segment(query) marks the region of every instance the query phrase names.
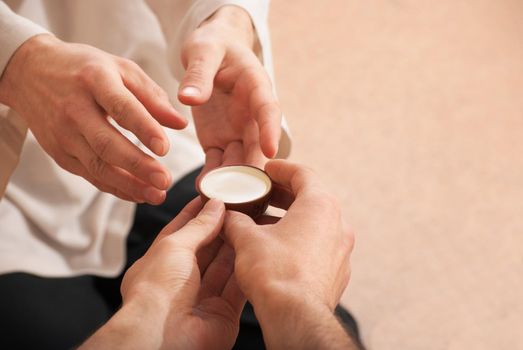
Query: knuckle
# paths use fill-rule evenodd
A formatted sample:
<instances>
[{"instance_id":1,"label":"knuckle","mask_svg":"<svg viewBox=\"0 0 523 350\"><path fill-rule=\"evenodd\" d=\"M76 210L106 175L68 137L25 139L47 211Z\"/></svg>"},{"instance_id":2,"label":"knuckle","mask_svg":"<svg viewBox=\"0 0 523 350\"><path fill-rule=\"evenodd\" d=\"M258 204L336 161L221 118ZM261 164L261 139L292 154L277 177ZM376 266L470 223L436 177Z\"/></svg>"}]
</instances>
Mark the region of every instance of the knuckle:
<instances>
[{"instance_id":1,"label":"knuckle","mask_svg":"<svg viewBox=\"0 0 523 350\"><path fill-rule=\"evenodd\" d=\"M136 172L141 169L143 163L141 158L139 157L132 157L127 160L129 170L132 172Z\"/></svg>"},{"instance_id":2,"label":"knuckle","mask_svg":"<svg viewBox=\"0 0 523 350\"><path fill-rule=\"evenodd\" d=\"M110 104L110 110L108 111L113 119L118 123L124 122L127 114L129 110L129 100L124 96L118 95L114 95L109 98Z\"/></svg>"},{"instance_id":3,"label":"knuckle","mask_svg":"<svg viewBox=\"0 0 523 350\"><path fill-rule=\"evenodd\" d=\"M95 152L100 158L105 159L107 156L110 150L112 145L112 141L110 137L106 134L102 132L98 132L94 137L93 143L92 147Z\"/></svg>"},{"instance_id":4,"label":"knuckle","mask_svg":"<svg viewBox=\"0 0 523 350\"><path fill-rule=\"evenodd\" d=\"M253 82L257 82L255 86L259 87L263 87L265 89L272 91L273 85L269 75L265 69L257 62L256 64L247 66L242 70L240 74L242 78Z\"/></svg>"},{"instance_id":5,"label":"knuckle","mask_svg":"<svg viewBox=\"0 0 523 350\"><path fill-rule=\"evenodd\" d=\"M94 156L89 161L88 168L90 172L94 177L99 179L103 179L106 172L106 166L104 162L98 157Z\"/></svg>"},{"instance_id":6,"label":"knuckle","mask_svg":"<svg viewBox=\"0 0 523 350\"><path fill-rule=\"evenodd\" d=\"M209 230L213 228L215 221L216 223L216 218L211 214L203 211L200 214L191 220L191 223L196 226L202 229Z\"/></svg>"},{"instance_id":7,"label":"knuckle","mask_svg":"<svg viewBox=\"0 0 523 350\"><path fill-rule=\"evenodd\" d=\"M98 79L100 75L105 73L105 69L100 63L93 61L88 62L81 67L77 73L77 80L85 86L92 86Z\"/></svg>"},{"instance_id":8,"label":"knuckle","mask_svg":"<svg viewBox=\"0 0 523 350\"><path fill-rule=\"evenodd\" d=\"M200 58L193 60L190 62L186 73L189 78L191 82L201 83L205 81L204 68L204 63L203 59Z\"/></svg>"},{"instance_id":9,"label":"knuckle","mask_svg":"<svg viewBox=\"0 0 523 350\"><path fill-rule=\"evenodd\" d=\"M130 70L141 70L141 68L137 63L132 60L125 58L118 58L118 64L125 69Z\"/></svg>"},{"instance_id":10,"label":"knuckle","mask_svg":"<svg viewBox=\"0 0 523 350\"><path fill-rule=\"evenodd\" d=\"M208 226L208 222L201 216L205 216L204 215L200 215L194 218L190 221L191 225L199 228L203 228Z\"/></svg>"}]
</instances>

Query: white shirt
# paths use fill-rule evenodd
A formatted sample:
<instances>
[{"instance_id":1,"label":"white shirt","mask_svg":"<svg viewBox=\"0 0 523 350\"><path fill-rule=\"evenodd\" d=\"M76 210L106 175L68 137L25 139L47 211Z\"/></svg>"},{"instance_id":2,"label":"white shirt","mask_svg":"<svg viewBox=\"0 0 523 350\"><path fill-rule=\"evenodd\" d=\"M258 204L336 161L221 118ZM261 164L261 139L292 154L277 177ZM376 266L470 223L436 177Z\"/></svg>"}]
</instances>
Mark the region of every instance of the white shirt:
<instances>
[{"instance_id":1,"label":"white shirt","mask_svg":"<svg viewBox=\"0 0 523 350\"><path fill-rule=\"evenodd\" d=\"M4 184L8 182L4 197L0 200L0 273L22 271L44 276L58 276L63 277L84 274L114 276L121 272L125 262L125 247L127 235L133 220L135 205L99 191L85 180L60 168L43 150L30 132L24 137L26 128L22 120L11 110L0 104L0 195ZM154 1L134 0L32 0L28 1L6 1L19 16L0 1L0 73L4 70L10 57L21 44L32 36L49 31L64 41L86 43L113 54L131 59L140 65L145 72L167 91L176 107L190 119L190 110L176 103L178 83L184 72L180 60L180 47L184 40L200 23L225 4L235 4L245 9L251 15L261 49L261 59L268 72L273 76L267 24L268 0L162 0ZM171 142L171 149L168 155L160 159L170 170L175 181L202 164L204 158L191 121L189 128L182 131L166 129ZM280 156L287 156L290 146L288 135L285 131L280 146ZM134 142L138 144L135 136L125 133ZM11 173L19 156L19 163Z\"/></svg>"}]
</instances>

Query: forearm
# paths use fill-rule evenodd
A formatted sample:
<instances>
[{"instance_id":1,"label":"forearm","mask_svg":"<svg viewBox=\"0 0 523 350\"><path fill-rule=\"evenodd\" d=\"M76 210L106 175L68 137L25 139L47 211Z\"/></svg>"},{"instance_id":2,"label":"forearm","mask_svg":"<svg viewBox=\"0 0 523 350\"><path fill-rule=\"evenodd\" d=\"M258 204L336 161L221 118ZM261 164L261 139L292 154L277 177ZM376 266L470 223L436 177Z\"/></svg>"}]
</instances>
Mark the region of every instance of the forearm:
<instances>
[{"instance_id":1,"label":"forearm","mask_svg":"<svg viewBox=\"0 0 523 350\"><path fill-rule=\"evenodd\" d=\"M344 349L355 350L360 349L347 333L333 313L327 306L317 302L294 298L287 300L282 299L278 302L257 303L253 305L262 328L264 339L268 349Z\"/></svg>"},{"instance_id":2,"label":"forearm","mask_svg":"<svg viewBox=\"0 0 523 350\"><path fill-rule=\"evenodd\" d=\"M113 349L161 349L164 345L164 324L167 317L165 311L156 304L141 301L125 305L104 325L83 344L78 348L82 350Z\"/></svg>"}]
</instances>

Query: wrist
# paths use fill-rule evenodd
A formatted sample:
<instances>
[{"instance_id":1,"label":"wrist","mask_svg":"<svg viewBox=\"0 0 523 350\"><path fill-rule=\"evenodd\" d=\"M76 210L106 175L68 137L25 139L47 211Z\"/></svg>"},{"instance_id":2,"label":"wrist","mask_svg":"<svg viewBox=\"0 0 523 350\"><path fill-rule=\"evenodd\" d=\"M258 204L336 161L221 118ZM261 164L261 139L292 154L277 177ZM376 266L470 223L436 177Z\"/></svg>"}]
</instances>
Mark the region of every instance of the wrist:
<instances>
[{"instance_id":1,"label":"wrist","mask_svg":"<svg viewBox=\"0 0 523 350\"><path fill-rule=\"evenodd\" d=\"M254 48L255 40L255 34L254 27L249 14L245 10L238 6L232 5L224 5L212 14L207 20L202 23L202 26L208 24L213 24L218 25L225 29L223 32L235 43L241 43L252 49Z\"/></svg>"},{"instance_id":2,"label":"wrist","mask_svg":"<svg viewBox=\"0 0 523 350\"><path fill-rule=\"evenodd\" d=\"M5 68L0 80L0 102L12 108L16 109L16 101L15 97L18 95L17 91L24 85L23 81L24 77L27 72L27 67L30 67L31 63L29 63L31 57L38 53L43 51L60 41L57 38L49 34L41 34L32 37L24 42L13 54Z\"/></svg>"},{"instance_id":3,"label":"wrist","mask_svg":"<svg viewBox=\"0 0 523 350\"><path fill-rule=\"evenodd\" d=\"M309 305L315 305L323 307L332 312L334 308L325 300L317 294L311 293L310 289L308 286L297 283L290 283L288 280L283 282L277 282L265 283L262 287L258 288L252 294L248 296L250 301L255 307L258 306L258 312L264 314L270 314L280 309L294 306L299 309L305 308Z\"/></svg>"},{"instance_id":4,"label":"wrist","mask_svg":"<svg viewBox=\"0 0 523 350\"><path fill-rule=\"evenodd\" d=\"M322 302L317 298L313 298L305 293L303 288L300 292L294 292L290 290L275 292L273 288L272 293L261 294L251 300L257 315L260 319L260 322L265 319L269 319L272 321L273 315L278 315L281 317L294 317L294 314L306 312L310 309L313 308L317 310L324 310L329 313L333 313L329 306ZM281 311L285 309L285 313Z\"/></svg>"},{"instance_id":5,"label":"wrist","mask_svg":"<svg viewBox=\"0 0 523 350\"><path fill-rule=\"evenodd\" d=\"M316 332L321 326L332 325L331 321L335 320L333 313L328 306L315 299L290 293L291 294L263 299L258 299L253 305L257 319L259 320L267 347L271 349L298 349L306 347L308 343L313 340L307 336L312 332Z\"/></svg>"},{"instance_id":6,"label":"wrist","mask_svg":"<svg viewBox=\"0 0 523 350\"><path fill-rule=\"evenodd\" d=\"M146 298L136 297L130 301L126 301L110 320L91 337L87 340L81 348L85 349L112 348L116 349L135 348L160 348L164 343L164 332L166 319L168 314L165 305L163 306L152 298Z\"/></svg>"}]
</instances>

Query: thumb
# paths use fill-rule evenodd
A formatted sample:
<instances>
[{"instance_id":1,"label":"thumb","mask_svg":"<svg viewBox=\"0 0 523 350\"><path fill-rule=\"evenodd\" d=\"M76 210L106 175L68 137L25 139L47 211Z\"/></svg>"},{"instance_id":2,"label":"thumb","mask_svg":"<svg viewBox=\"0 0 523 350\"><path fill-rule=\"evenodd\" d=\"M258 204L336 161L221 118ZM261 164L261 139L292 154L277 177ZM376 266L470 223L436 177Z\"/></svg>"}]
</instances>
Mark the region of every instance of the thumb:
<instances>
[{"instance_id":1,"label":"thumb","mask_svg":"<svg viewBox=\"0 0 523 350\"><path fill-rule=\"evenodd\" d=\"M184 49L182 56L182 60L186 62L186 72L180 84L178 97L181 102L187 105L199 105L208 101L212 93L214 79L225 55L225 51L213 44L209 43L202 43L193 39Z\"/></svg>"},{"instance_id":2,"label":"thumb","mask_svg":"<svg viewBox=\"0 0 523 350\"><path fill-rule=\"evenodd\" d=\"M225 208L223 202L211 198L205 205L196 217L192 219L182 228L173 235L180 245L182 245L196 252L201 247L211 242L219 233L223 225Z\"/></svg>"},{"instance_id":3,"label":"thumb","mask_svg":"<svg viewBox=\"0 0 523 350\"><path fill-rule=\"evenodd\" d=\"M226 242L237 252L241 250L244 245L248 242L252 242L252 233L257 230L257 226L255 222L248 216L242 213L233 211L227 211L225 216L224 225L223 235Z\"/></svg>"}]
</instances>

